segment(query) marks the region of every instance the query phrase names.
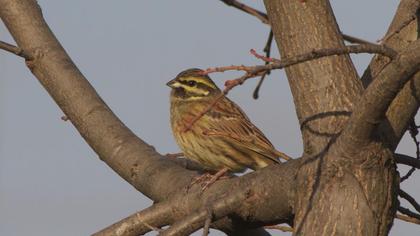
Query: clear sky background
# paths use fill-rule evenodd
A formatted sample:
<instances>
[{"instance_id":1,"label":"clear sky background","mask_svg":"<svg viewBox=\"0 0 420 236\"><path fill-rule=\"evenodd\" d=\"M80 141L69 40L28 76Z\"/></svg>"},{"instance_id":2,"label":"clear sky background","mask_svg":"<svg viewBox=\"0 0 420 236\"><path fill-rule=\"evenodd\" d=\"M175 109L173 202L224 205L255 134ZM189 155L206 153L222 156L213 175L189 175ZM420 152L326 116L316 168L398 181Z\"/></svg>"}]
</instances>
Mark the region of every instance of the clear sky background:
<instances>
[{"instance_id":1,"label":"clear sky background","mask_svg":"<svg viewBox=\"0 0 420 236\"><path fill-rule=\"evenodd\" d=\"M169 88L164 84L182 70L192 67L206 67L236 64L252 65L260 62L248 53L251 48L262 51L269 31L268 27L252 17L216 1L181 0L177 1L128 0L124 1L98 0L82 1L39 0L44 16L55 34L74 61L105 101L129 128L163 154L179 152L169 128ZM27 68L21 59L0 50L0 235L10 236L19 235L60 235L67 236L91 234L151 204L148 200L105 165L82 139L70 122L64 122L60 118L63 114ZM231 92L229 96L243 108L253 121L280 150L296 157L302 152L301 138L291 95L284 73L276 71L264 82L259 100L252 100L252 92L258 80L252 80ZM332 5L341 30L346 33L375 42L383 36L394 14L398 1L371 0L344 1L332 0ZM420 235L420 226L396 221L390 235ZM420 173L416 171L410 179L401 185L420 200L420 191L415 182L420 180ZM367 55L352 56L360 74L372 57ZM398 151L411 155L415 155L415 148L410 139L405 138ZM222 87L224 80L235 78L239 73L213 74L214 81ZM0 40L13 42L4 25L0 23ZM262 1L242 1L264 10ZM288 235L274 231L273 235ZM274 46L274 56L279 54ZM212 235L222 235L214 231Z\"/></svg>"}]
</instances>

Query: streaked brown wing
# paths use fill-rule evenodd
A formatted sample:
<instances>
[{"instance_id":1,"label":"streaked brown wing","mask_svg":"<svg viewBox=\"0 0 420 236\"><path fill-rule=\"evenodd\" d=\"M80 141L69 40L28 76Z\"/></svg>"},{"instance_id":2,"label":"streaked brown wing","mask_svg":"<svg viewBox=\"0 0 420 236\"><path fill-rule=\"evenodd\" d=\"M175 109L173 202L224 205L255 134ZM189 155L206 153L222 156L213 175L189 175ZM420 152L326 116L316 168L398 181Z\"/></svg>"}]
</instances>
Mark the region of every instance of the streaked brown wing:
<instances>
[{"instance_id":1,"label":"streaked brown wing","mask_svg":"<svg viewBox=\"0 0 420 236\"><path fill-rule=\"evenodd\" d=\"M276 162L279 162L277 152L271 143L259 129L254 125L251 122L244 112L233 102L226 98L224 98L215 105L209 112L204 115L203 119L208 119L207 123L209 126L209 135L222 136L230 142L247 149L251 150L264 156Z\"/></svg>"}]
</instances>

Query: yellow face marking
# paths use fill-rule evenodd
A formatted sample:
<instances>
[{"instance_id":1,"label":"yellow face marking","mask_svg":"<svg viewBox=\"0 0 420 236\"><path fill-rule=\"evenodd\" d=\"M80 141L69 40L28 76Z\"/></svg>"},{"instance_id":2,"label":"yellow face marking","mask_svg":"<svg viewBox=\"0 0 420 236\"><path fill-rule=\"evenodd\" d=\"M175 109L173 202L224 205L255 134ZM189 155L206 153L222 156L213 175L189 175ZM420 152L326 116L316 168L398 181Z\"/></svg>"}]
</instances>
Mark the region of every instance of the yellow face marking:
<instances>
[{"instance_id":1,"label":"yellow face marking","mask_svg":"<svg viewBox=\"0 0 420 236\"><path fill-rule=\"evenodd\" d=\"M177 82L172 83L171 86L173 88L179 88L181 87L186 91L190 93L201 95L207 96L210 92L206 90L200 88L194 87L189 86L176 81Z\"/></svg>"},{"instance_id":2,"label":"yellow face marking","mask_svg":"<svg viewBox=\"0 0 420 236\"><path fill-rule=\"evenodd\" d=\"M216 87L212 82L207 79L203 77L182 77L178 79L181 81L188 81L192 80L198 82L196 83L201 83L206 85L207 86L211 88L216 89Z\"/></svg>"}]
</instances>

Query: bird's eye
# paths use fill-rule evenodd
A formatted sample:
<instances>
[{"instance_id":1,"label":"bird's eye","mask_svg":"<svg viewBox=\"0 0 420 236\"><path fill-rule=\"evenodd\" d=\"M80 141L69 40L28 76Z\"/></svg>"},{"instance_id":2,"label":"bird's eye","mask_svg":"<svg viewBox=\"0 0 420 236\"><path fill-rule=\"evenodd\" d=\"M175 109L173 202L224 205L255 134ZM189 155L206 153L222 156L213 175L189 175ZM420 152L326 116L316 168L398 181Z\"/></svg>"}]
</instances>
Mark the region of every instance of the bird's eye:
<instances>
[{"instance_id":1,"label":"bird's eye","mask_svg":"<svg viewBox=\"0 0 420 236\"><path fill-rule=\"evenodd\" d=\"M189 86L194 87L196 85L196 81L191 80L187 82Z\"/></svg>"}]
</instances>

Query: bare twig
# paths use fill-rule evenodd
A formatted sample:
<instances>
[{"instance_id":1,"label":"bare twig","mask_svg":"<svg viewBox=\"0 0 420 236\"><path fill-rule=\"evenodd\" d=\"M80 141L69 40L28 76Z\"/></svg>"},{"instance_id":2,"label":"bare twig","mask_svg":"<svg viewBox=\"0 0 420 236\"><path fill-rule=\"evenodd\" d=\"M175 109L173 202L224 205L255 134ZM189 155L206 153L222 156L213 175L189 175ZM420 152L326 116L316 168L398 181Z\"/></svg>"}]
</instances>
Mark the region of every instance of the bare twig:
<instances>
[{"instance_id":1,"label":"bare twig","mask_svg":"<svg viewBox=\"0 0 420 236\"><path fill-rule=\"evenodd\" d=\"M227 5L230 6L234 7L249 14L254 16L260 20L265 24L269 24L267 14L248 6L235 0L220 0L223 2Z\"/></svg>"},{"instance_id":2,"label":"bare twig","mask_svg":"<svg viewBox=\"0 0 420 236\"><path fill-rule=\"evenodd\" d=\"M253 55L257 58L263 60L267 64L275 62L280 62L280 60L278 59L272 58L266 55L266 56L259 54L254 50L256 49L252 49L251 48L250 53Z\"/></svg>"},{"instance_id":3,"label":"bare twig","mask_svg":"<svg viewBox=\"0 0 420 236\"><path fill-rule=\"evenodd\" d=\"M419 224L420 226L420 221L419 219L404 215L398 214L396 214L395 218L411 223Z\"/></svg>"},{"instance_id":4,"label":"bare twig","mask_svg":"<svg viewBox=\"0 0 420 236\"><path fill-rule=\"evenodd\" d=\"M420 160L417 159L404 154L402 154L396 153L394 156L397 163L406 165L411 166L415 168L420 169Z\"/></svg>"},{"instance_id":5,"label":"bare twig","mask_svg":"<svg viewBox=\"0 0 420 236\"><path fill-rule=\"evenodd\" d=\"M280 69L300 63L328 56L355 53L375 53L382 54L391 58L393 58L398 54L393 50L383 45L351 45L339 48L316 49L308 53L306 53L289 58L285 58L281 60L270 58L257 54L255 51L251 50L252 54L262 60L273 62L268 64L253 66L235 65L220 67L207 68L202 74L207 74L217 72L222 72L234 70L247 72L246 74L236 79L225 81L225 88L221 94L215 98L213 102L211 103L191 121L187 122L183 132L189 131L196 121L198 121L202 116L208 112L232 89L237 86L242 84L247 80L261 75L267 71L275 69Z\"/></svg>"},{"instance_id":6,"label":"bare twig","mask_svg":"<svg viewBox=\"0 0 420 236\"><path fill-rule=\"evenodd\" d=\"M0 41L0 49L2 49L9 52L21 57L27 60L31 60L33 58L29 55L26 52L20 48L2 41Z\"/></svg>"},{"instance_id":7,"label":"bare twig","mask_svg":"<svg viewBox=\"0 0 420 236\"><path fill-rule=\"evenodd\" d=\"M342 33L343 39L347 41L347 42L359 44L363 44L376 45L375 43L367 41L367 40L362 39L349 35Z\"/></svg>"},{"instance_id":8,"label":"bare twig","mask_svg":"<svg viewBox=\"0 0 420 236\"><path fill-rule=\"evenodd\" d=\"M395 29L395 30L388 34L384 37L382 39L378 40L379 43L383 43L384 42L396 34L397 34L405 27L409 24L416 19L416 15L413 15L411 16L401 23L401 25Z\"/></svg>"},{"instance_id":9,"label":"bare twig","mask_svg":"<svg viewBox=\"0 0 420 236\"><path fill-rule=\"evenodd\" d=\"M203 236L208 236L211 222L212 222L212 212L210 211L208 211L207 218L204 225L203 230Z\"/></svg>"},{"instance_id":10,"label":"bare twig","mask_svg":"<svg viewBox=\"0 0 420 236\"><path fill-rule=\"evenodd\" d=\"M418 220L420 220L420 214L415 213L404 207L400 206L398 207L398 211L410 217L414 218Z\"/></svg>"},{"instance_id":11,"label":"bare twig","mask_svg":"<svg viewBox=\"0 0 420 236\"><path fill-rule=\"evenodd\" d=\"M267 58L269 58L271 53L271 47L273 39L273 32L271 29L265 46L263 50L265 53ZM253 97L254 99L258 99L259 95L259 91L266 76L270 74L271 71L266 71L261 77L255 89L254 88ZM264 64L268 64L268 62L267 62Z\"/></svg>"},{"instance_id":12,"label":"bare twig","mask_svg":"<svg viewBox=\"0 0 420 236\"><path fill-rule=\"evenodd\" d=\"M406 192L401 189L400 189L398 193L398 195L406 200L420 213L420 204L418 203L417 202L413 197Z\"/></svg>"},{"instance_id":13,"label":"bare twig","mask_svg":"<svg viewBox=\"0 0 420 236\"><path fill-rule=\"evenodd\" d=\"M263 228L268 229L272 229L279 230L283 232L293 232L293 228L286 226L276 225L272 225L270 226L266 226Z\"/></svg>"},{"instance_id":14,"label":"bare twig","mask_svg":"<svg viewBox=\"0 0 420 236\"><path fill-rule=\"evenodd\" d=\"M416 148L416 160L419 160L420 162L420 143L417 139L417 136L419 132L418 129L418 127L415 122L414 118L413 118L410 123L408 130ZM416 169L417 168L413 167L402 177L401 176L400 182L402 182L408 179Z\"/></svg>"}]
</instances>

